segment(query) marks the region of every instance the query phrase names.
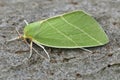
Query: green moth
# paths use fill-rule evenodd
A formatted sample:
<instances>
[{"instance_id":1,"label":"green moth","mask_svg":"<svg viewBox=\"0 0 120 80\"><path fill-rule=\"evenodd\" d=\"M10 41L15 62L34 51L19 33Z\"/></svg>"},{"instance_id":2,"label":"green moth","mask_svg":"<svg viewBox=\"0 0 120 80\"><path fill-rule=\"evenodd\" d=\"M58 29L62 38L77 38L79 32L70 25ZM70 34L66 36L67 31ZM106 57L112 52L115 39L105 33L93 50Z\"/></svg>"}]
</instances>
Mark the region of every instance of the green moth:
<instances>
[{"instance_id":1,"label":"green moth","mask_svg":"<svg viewBox=\"0 0 120 80\"><path fill-rule=\"evenodd\" d=\"M47 58L49 58L49 55L42 45L49 46L49 47L62 48L80 48L91 47L103 45L109 42L109 40L107 36L102 28L95 19L88 14L83 11L74 11L72 12L71 12L60 15L40 21L28 24L24 29L24 34L19 36L19 37L15 39L20 39L18 38L26 39L30 39L31 41L30 45L31 49L31 53L32 53L32 42L33 42L43 48L47 55ZM34 48L33 49L33 50L37 51Z\"/></svg>"}]
</instances>

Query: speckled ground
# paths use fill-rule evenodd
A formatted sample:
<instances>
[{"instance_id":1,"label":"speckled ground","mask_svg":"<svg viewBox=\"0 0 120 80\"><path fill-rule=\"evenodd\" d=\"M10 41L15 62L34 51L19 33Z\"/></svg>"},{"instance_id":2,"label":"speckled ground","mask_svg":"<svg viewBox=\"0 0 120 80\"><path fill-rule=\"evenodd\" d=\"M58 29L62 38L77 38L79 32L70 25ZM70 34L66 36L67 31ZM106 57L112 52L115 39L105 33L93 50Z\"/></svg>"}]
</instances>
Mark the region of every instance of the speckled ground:
<instances>
[{"instance_id":1,"label":"speckled ground","mask_svg":"<svg viewBox=\"0 0 120 80\"><path fill-rule=\"evenodd\" d=\"M120 80L120 0L0 0L0 80ZM49 62L40 56L34 53L34 54L31 59L28 60L23 62L23 58L24 59L29 56L29 52L24 52L22 53L18 51L23 50L28 50L28 47L21 41L20 40L12 42L8 44L5 44L5 41L15 37L17 36L15 29L16 26L22 34L24 26L25 26L24 19L28 21L29 23L32 22L44 19L60 14L71 11L73 11L74 10L83 10L87 12L93 16L100 24L106 32L109 37L110 41L108 44L100 47L88 48L90 50L94 52L92 54L87 52L80 49L58 49L50 48L46 47L49 53L51 58L50 62ZM37 49L42 53L43 53L43 49Z\"/></svg>"}]
</instances>

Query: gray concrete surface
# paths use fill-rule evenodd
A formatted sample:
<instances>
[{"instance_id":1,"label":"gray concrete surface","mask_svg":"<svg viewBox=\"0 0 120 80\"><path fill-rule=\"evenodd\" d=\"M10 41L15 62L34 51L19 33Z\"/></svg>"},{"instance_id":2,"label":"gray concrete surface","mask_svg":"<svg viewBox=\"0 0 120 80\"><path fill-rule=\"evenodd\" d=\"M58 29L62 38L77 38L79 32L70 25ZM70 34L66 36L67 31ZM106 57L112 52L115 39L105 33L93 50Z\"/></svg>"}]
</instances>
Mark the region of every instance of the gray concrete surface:
<instances>
[{"instance_id":1,"label":"gray concrete surface","mask_svg":"<svg viewBox=\"0 0 120 80\"><path fill-rule=\"evenodd\" d=\"M120 0L0 0L0 80L120 80ZM20 40L12 42L8 44L3 43L5 42L5 41L10 39L16 37L17 35L15 31L15 27L17 27L22 34L25 24L23 20L26 19L29 23L32 22L44 19L60 14L71 11L73 11L74 10L83 10L87 12L93 16L100 24L106 32L109 37L110 41L110 43L101 47L87 48L95 53L92 54L87 52L80 49L58 49L50 48L46 47L50 54L51 59L50 62L46 61L45 59L40 56L36 54L33 55L31 59L23 62L23 58L24 59L29 56L29 52L20 53L19 50L28 50L28 47L21 41ZM42 53L43 53L43 49L37 49Z\"/></svg>"}]
</instances>

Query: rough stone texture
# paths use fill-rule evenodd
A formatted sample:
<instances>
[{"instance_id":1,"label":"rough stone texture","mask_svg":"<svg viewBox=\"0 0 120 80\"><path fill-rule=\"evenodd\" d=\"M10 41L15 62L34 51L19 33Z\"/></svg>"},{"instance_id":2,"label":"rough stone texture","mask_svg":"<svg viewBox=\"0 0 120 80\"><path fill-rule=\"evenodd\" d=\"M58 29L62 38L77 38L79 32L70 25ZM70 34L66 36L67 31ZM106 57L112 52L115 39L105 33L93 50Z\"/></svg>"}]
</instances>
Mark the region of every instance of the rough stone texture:
<instances>
[{"instance_id":1,"label":"rough stone texture","mask_svg":"<svg viewBox=\"0 0 120 80\"><path fill-rule=\"evenodd\" d=\"M0 0L0 80L120 80L120 0ZM109 37L110 41L108 44L100 47L89 48L87 48L95 53L92 54L87 52L80 49L58 49L50 48L46 47L50 54L51 58L50 62L49 62L40 56L36 54L33 55L31 59L23 62L23 58L24 59L29 56L29 52L20 53L19 50L28 50L28 47L20 40L12 42L8 44L5 44L5 41L10 39L16 37L17 35L15 31L15 27L17 27L21 33L22 33L24 26L25 26L24 19L28 21L28 22L32 22L44 19L60 14L71 11L73 11L74 10L83 10L87 12L93 16L100 24L106 32ZM37 49L42 53L43 53L43 49Z\"/></svg>"}]
</instances>

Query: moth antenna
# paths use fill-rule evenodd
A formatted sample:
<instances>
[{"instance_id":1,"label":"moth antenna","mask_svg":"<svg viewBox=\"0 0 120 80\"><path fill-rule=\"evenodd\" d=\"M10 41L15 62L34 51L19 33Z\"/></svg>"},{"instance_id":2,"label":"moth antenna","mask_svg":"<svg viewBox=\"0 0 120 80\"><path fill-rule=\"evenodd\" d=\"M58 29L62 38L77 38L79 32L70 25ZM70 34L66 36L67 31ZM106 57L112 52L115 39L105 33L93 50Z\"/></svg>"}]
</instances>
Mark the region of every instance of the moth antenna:
<instances>
[{"instance_id":1,"label":"moth antenna","mask_svg":"<svg viewBox=\"0 0 120 80\"><path fill-rule=\"evenodd\" d=\"M17 28L17 26L15 29L18 35L21 37L21 35Z\"/></svg>"},{"instance_id":2,"label":"moth antenna","mask_svg":"<svg viewBox=\"0 0 120 80\"><path fill-rule=\"evenodd\" d=\"M22 38L22 36L18 30L19 29L15 28L16 31L19 36L9 40L7 40L7 43L12 41L17 40L21 38Z\"/></svg>"},{"instance_id":3,"label":"moth antenna","mask_svg":"<svg viewBox=\"0 0 120 80\"><path fill-rule=\"evenodd\" d=\"M92 51L84 48L79 48L81 49L88 52L93 53Z\"/></svg>"},{"instance_id":4,"label":"moth antenna","mask_svg":"<svg viewBox=\"0 0 120 80\"><path fill-rule=\"evenodd\" d=\"M7 43L12 41L20 39L19 35L18 37L16 37L6 41Z\"/></svg>"},{"instance_id":5,"label":"moth antenna","mask_svg":"<svg viewBox=\"0 0 120 80\"><path fill-rule=\"evenodd\" d=\"M27 20L24 20L24 21L26 24L27 26L28 24Z\"/></svg>"}]
</instances>

